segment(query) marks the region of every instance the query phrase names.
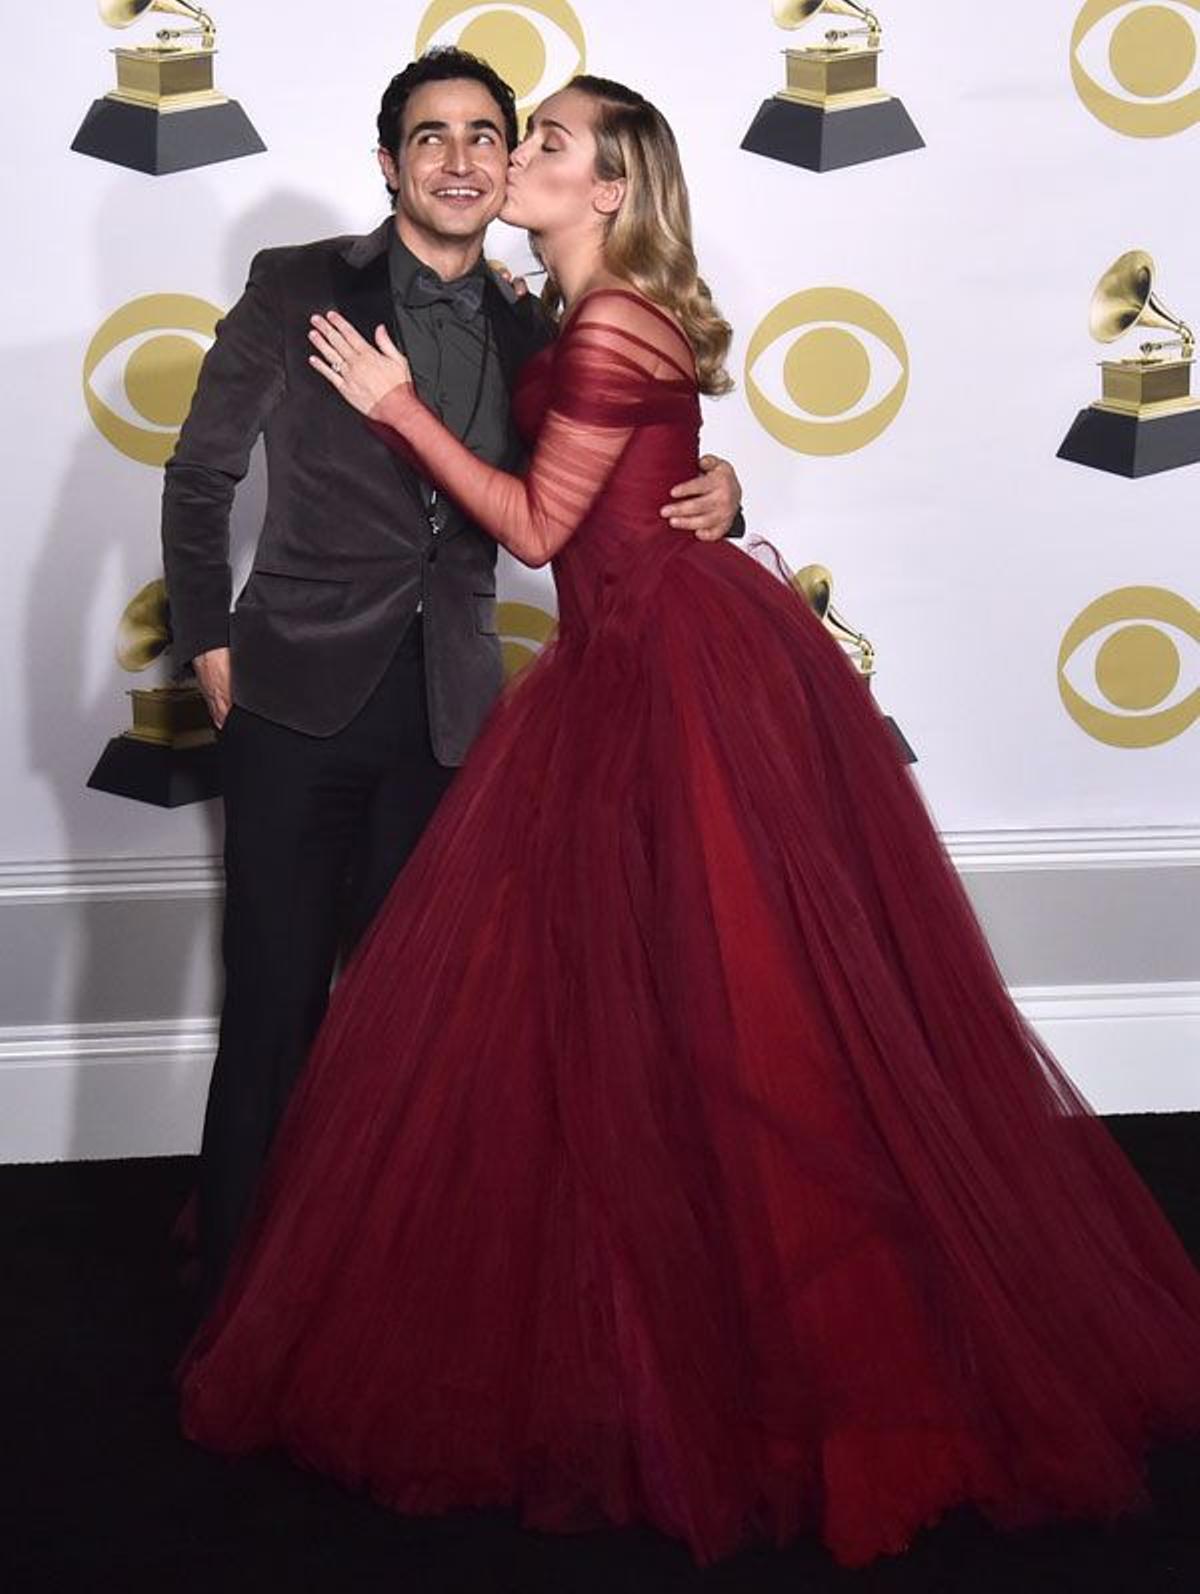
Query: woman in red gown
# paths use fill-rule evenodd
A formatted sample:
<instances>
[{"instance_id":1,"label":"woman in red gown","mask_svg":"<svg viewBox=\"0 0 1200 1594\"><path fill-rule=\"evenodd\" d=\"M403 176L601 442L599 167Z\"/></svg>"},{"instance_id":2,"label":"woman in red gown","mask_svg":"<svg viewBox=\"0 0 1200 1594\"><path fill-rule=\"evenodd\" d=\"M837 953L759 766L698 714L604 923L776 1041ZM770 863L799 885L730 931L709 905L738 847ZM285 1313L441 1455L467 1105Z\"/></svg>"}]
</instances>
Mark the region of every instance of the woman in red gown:
<instances>
[{"instance_id":1,"label":"woman in red gown","mask_svg":"<svg viewBox=\"0 0 1200 1594\"><path fill-rule=\"evenodd\" d=\"M234 1272L182 1371L183 1422L190 1437L224 1451L274 1445L408 1513L509 1502L541 1529L646 1519L709 1561L751 1537L816 1532L847 1565L899 1548L951 1504L971 1501L999 1525L1118 1513L1142 1501L1144 1450L1153 1438L1200 1429L1200 1276L1108 1134L1015 1010L890 732L835 643L789 586L729 544L701 544L657 516L667 486L696 472L700 389L718 392L729 333L696 276L675 142L657 111L619 86L584 78L543 105L513 160L507 218L532 230L568 309L558 342L526 367L515 404L533 459L523 479L480 463L421 406L385 333L374 350L341 320L317 318L315 366L520 560L555 565L560 634L503 699L340 985L283 1129Z\"/></svg>"}]
</instances>

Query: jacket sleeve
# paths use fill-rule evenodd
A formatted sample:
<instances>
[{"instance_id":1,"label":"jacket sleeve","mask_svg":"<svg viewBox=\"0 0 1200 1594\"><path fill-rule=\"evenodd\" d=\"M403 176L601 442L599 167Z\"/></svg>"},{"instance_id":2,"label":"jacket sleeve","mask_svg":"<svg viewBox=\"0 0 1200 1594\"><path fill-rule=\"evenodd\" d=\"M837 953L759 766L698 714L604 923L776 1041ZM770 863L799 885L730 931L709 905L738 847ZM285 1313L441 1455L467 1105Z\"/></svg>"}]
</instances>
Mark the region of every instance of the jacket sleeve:
<instances>
[{"instance_id":1,"label":"jacket sleeve","mask_svg":"<svg viewBox=\"0 0 1200 1594\"><path fill-rule=\"evenodd\" d=\"M281 307L273 286L270 251L255 256L244 294L217 326L216 338L203 363L191 407L165 474L162 507L162 545L175 659L182 665L203 651L227 645L232 582L229 555L230 513L237 485L246 474L251 452L268 416L285 392L285 375Z\"/></svg>"}]
</instances>

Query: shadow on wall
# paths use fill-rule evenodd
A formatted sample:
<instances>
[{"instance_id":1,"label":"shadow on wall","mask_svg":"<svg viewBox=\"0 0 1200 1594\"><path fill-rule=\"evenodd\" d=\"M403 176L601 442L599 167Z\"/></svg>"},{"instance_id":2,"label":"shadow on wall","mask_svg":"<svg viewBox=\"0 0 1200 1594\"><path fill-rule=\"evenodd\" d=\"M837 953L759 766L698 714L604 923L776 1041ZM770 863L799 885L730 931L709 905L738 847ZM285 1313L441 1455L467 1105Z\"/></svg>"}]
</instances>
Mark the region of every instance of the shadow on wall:
<instances>
[{"instance_id":1,"label":"shadow on wall","mask_svg":"<svg viewBox=\"0 0 1200 1594\"><path fill-rule=\"evenodd\" d=\"M135 678L122 671L110 652L122 607L138 588L161 573L159 514L161 472L124 456L98 433L78 397L75 437L57 472L60 489L41 532L23 609L21 657L26 767L40 778L57 809L58 856L69 861L162 858L169 878L181 854L191 854L191 889L151 881L141 886L133 862L110 887L67 889L66 897L28 905L15 949L21 967L9 971L22 1020L66 1027L112 1025L113 1054L78 1057L56 1140L59 1156L111 1155L113 1146L178 1144L181 1114L199 1136L209 1058L172 1054L175 1033L212 1017L219 999L218 903L194 857L218 855L222 844L219 803L202 805L199 844L196 820L86 789L86 781L108 738L129 723L127 689L167 679L166 660ZM221 216L213 191L193 180L188 191L187 232L221 231L225 239L218 282L167 277L157 291L197 294L226 308L239 295L252 255L267 244L303 241L344 230L328 204L286 190L270 196L233 221ZM103 315L145 291L144 260L130 289L130 231L116 191L91 240ZM265 473L260 446L236 502L232 535L235 589L253 554L265 500ZM75 344L25 351L20 368L80 372L90 330ZM147 1044L140 1059L121 1037L163 1037L163 1047Z\"/></svg>"}]
</instances>

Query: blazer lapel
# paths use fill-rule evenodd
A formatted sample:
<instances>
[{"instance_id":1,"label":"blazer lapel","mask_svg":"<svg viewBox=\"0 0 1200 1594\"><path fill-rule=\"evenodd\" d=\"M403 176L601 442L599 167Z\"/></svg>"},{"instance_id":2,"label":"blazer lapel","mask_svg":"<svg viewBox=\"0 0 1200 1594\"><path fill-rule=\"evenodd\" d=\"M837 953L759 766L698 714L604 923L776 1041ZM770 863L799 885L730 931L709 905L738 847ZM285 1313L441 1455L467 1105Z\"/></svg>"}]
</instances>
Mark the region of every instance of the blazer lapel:
<instances>
[{"instance_id":1,"label":"blazer lapel","mask_svg":"<svg viewBox=\"0 0 1200 1594\"><path fill-rule=\"evenodd\" d=\"M491 326L498 357L504 376L506 385L511 392L520 365L523 361L522 339L515 315L515 305L501 289L489 271L486 283L484 301L485 311Z\"/></svg>"},{"instance_id":2,"label":"blazer lapel","mask_svg":"<svg viewBox=\"0 0 1200 1594\"><path fill-rule=\"evenodd\" d=\"M331 269L333 302L366 340L374 342L375 328L382 323L399 349L407 353L395 314L389 267L388 241L393 223L389 217L375 232L353 240L348 249L333 257ZM428 490L414 471L398 454L391 453L393 466L425 517L428 511Z\"/></svg>"},{"instance_id":3,"label":"blazer lapel","mask_svg":"<svg viewBox=\"0 0 1200 1594\"><path fill-rule=\"evenodd\" d=\"M374 232L353 240L348 248L332 260L333 285L337 307L367 340L373 341L375 326L383 322L395 340L398 336L391 291L388 257L388 237L392 223L390 219Z\"/></svg>"},{"instance_id":4,"label":"blazer lapel","mask_svg":"<svg viewBox=\"0 0 1200 1594\"><path fill-rule=\"evenodd\" d=\"M508 285L489 272L485 292L485 310L489 317L506 383L511 393L521 366L553 337L553 329L534 300L517 298Z\"/></svg>"}]
</instances>

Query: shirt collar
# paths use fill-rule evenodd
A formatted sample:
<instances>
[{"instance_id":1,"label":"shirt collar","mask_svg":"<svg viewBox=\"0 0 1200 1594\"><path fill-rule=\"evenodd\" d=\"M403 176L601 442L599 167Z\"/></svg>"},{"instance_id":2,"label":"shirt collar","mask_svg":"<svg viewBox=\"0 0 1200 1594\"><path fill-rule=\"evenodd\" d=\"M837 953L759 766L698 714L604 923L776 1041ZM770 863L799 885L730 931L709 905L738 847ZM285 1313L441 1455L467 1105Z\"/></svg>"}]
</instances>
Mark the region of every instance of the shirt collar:
<instances>
[{"instance_id":1,"label":"shirt collar","mask_svg":"<svg viewBox=\"0 0 1200 1594\"><path fill-rule=\"evenodd\" d=\"M412 280L424 264L403 241L397 228L392 225L388 248L389 260L389 274L393 294L402 300L406 297ZM487 269L482 252L474 265L457 281L475 275L486 276Z\"/></svg>"}]
</instances>

